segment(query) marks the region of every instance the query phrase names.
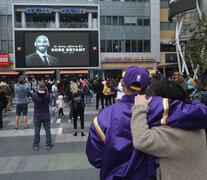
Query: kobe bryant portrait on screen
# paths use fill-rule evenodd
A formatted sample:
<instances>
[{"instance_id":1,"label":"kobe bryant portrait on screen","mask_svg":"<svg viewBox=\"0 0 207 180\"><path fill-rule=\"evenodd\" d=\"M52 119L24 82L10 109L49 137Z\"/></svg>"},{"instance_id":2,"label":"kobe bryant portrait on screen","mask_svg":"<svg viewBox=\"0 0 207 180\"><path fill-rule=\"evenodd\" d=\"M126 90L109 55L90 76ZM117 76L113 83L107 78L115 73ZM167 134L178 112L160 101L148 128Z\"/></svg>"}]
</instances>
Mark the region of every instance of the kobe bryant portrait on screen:
<instances>
[{"instance_id":1,"label":"kobe bryant portrait on screen","mask_svg":"<svg viewBox=\"0 0 207 180\"><path fill-rule=\"evenodd\" d=\"M48 54L47 50L50 45L50 43L48 37L44 35L38 35L34 43L35 49L36 47L36 52L33 53L27 56L26 57L26 66L47 66L57 66L58 64L58 59L55 57Z\"/></svg>"}]
</instances>

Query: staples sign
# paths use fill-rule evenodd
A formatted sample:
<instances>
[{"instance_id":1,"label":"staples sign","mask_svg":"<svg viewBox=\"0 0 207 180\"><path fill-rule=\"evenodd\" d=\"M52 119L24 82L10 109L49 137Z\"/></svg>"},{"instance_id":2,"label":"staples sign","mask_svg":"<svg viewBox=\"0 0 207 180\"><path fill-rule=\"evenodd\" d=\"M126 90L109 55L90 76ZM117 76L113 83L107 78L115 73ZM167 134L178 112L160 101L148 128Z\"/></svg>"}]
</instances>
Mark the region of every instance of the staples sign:
<instances>
[{"instance_id":1,"label":"staples sign","mask_svg":"<svg viewBox=\"0 0 207 180\"><path fill-rule=\"evenodd\" d=\"M9 64L9 54L7 53L3 54L0 54L0 66L8 66Z\"/></svg>"}]
</instances>

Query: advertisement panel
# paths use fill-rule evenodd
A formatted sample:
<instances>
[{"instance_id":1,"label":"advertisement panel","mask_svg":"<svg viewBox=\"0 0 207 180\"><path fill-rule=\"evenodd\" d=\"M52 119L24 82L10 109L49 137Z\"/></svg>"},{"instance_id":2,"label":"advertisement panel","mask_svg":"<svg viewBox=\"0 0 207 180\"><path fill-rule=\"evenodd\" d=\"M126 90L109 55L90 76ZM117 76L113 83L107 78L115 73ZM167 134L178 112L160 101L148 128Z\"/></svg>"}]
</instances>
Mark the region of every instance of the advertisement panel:
<instances>
[{"instance_id":1,"label":"advertisement panel","mask_svg":"<svg viewBox=\"0 0 207 180\"><path fill-rule=\"evenodd\" d=\"M168 63L177 63L177 54L175 53L166 53L165 56L165 62Z\"/></svg>"},{"instance_id":2,"label":"advertisement panel","mask_svg":"<svg viewBox=\"0 0 207 180\"><path fill-rule=\"evenodd\" d=\"M99 67L98 35L98 31L93 32L87 31L80 32L74 31L51 31L47 32L43 31L15 31L15 39L16 61L16 68L43 68L48 67L46 68L63 67Z\"/></svg>"},{"instance_id":3,"label":"advertisement panel","mask_svg":"<svg viewBox=\"0 0 207 180\"><path fill-rule=\"evenodd\" d=\"M172 21L173 16L174 16L180 13L188 10L195 9L196 7L196 0L169 0L169 4L168 17L169 21Z\"/></svg>"},{"instance_id":4,"label":"advertisement panel","mask_svg":"<svg viewBox=\"0 0 207 180\"><path fill-rule=\"evenodd\" d=\"M8 66L9 64L9 54L7 53L0 53L0 66Z\"/></svg>"}]
</instances>

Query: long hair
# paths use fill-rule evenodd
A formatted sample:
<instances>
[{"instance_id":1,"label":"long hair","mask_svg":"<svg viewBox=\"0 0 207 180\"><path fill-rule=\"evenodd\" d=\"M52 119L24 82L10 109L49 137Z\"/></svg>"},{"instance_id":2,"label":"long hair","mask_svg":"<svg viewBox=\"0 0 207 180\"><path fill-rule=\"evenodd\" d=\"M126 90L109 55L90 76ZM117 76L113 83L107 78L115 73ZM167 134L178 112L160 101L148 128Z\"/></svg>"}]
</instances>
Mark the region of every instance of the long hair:
<instances>
[{"instance_id":1,"label":"long hair","mask_svg":"<svg viewBox=\"0 0 207 180\"><path fill-rule=\"evenodd\" d=\"M200 78L195 81L196 84L196 88L199 89L205 89L206 87L206 82L205 78Z\"/></svg>"},{"instance_id":2,"label":"long hair","mask_svg":"<svg viewBox=\"0 0 207 180\"><path fill-rule=\"evenodd\" d=\"M78 90L78 84L74 82L72 82L70 86L70 90L72 93L76 93Z\"/></svg>"},{"instance_id":3,"label":"long hair","mask_svg":"<svg viewBox=\"0 0 207 180\"><path fill-rule=\"evenodd\" d=\"M187 97L186 93L181 86L177 83L173 81L169 81L168 79L162 79L158 84L156 89L155 92L155 96L160 96L164 98L168 98L174 100L181 100L185 102L187 101Z\"/></svg>"}]
</instances>

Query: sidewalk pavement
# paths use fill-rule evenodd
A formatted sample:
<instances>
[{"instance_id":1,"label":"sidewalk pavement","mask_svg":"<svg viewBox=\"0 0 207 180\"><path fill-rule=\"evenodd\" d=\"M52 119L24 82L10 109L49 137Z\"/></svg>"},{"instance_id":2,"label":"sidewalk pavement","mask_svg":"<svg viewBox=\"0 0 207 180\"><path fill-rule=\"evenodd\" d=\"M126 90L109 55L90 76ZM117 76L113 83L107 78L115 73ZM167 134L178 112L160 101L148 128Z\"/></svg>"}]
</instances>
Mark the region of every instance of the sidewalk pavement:
<instances>
[{"instance_id":1,"label":"sidewalk pavement","mask_svg":"<svg viewBox=\"0 0 207 180\"><path fill-rule=\"evenodd\" d=\"M78 137L73 136L73 123L69 123L69 108L67 105L64 109L64 116L57 118L57 112L51 111L51 130L54 147L49 150L45 148L45 133L42 126L41 135L40 150L33 150L32 147L34 131L33 124L33 103L29 103L28 114L28 123L29 129L25 132L23 117L20 117L19 127L18 130L14 130L15 124L15 106L13 107L8 116L3 117L3 124L4 128L0 130L0 180L66 180L99 180L99 171L90 165L87 159L85 152L86 142L88 133L92 120L96 117L98 113L95 109L95 98L92 98L92 105L87 105L85 111L85 128L86 136L82 137L80 134L80 123L78 120Z\"/></svg>"}]
</instances>

